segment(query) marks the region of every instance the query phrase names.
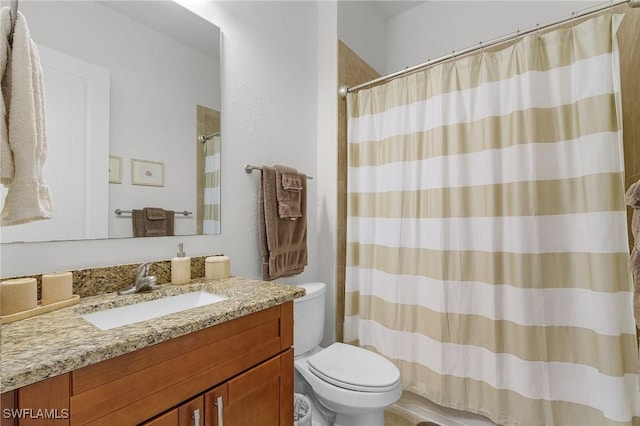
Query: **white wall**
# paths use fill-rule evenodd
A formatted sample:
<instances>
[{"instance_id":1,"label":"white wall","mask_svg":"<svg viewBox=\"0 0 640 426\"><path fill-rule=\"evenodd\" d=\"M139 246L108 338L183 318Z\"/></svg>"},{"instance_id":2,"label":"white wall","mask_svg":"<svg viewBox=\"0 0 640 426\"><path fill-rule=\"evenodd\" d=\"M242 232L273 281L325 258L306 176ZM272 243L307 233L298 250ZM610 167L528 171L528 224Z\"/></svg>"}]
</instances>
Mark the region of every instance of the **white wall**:
<instances>
[{"instance_id":1,"label":"white wall","mask_svg":"<svg viewBox=\"0 0 640 426\"><path fill-rule=\"evenodd\" d=\"M231 257L232 274L260 278L260 262L256 214L259 176L256 171L250 176L243 171L243 164L289 164L317 178L317 103L318 73L317 69L318 27L317 4L313 2L223 2L205 3L196 1L189 7L221 28L223 41L221 63L222 85L222 127L224 141L222 151L222 235L212 236L165 237L146 239L125 239L0 245L1 267L0 275L7 276L170 258L175 255L177 242L183 242L188 255L205 255L222 252ZM309 264L304 273L296 277L279 281L292 283L318 280L318 227L316 217L317 179L309 183L308 205L309 217L308 232ZM335 35L330 42L335 44Z\"/></svg>"},{"instance_id":2,"label":"white wall","mask_svg":"<svg viewBox=\"0 0 640 426\"><path fill-rule=\"evenodd\" d=\"M570 16L573 11L579 11L603 2L573 1L430 1L388 20L387 47L387 73L391 73L450 53L454 50L461 50L519 30L524 30Z\"/></svg>"},{"instance_id":3,"label":"white wall","mask_svg":"<svg viewBox=\"0 0 640 426\"><path fill-rule=\"evenodd\" d=\"M196 0L178 0L196 12L220 26L222 31L223 106L222 123L224 138L233 144L234 154L229 154L227 144L223 150L223 236L257 241L255 208L259 176L248 176L240 169L243 163L260 164L283 163L292 165L314 177L308 183L308 202L309 224L308 231L309 265L302 275L277 281L292 284L313 281L322 281L328 284L324 345L335 341L335 258L337 163L337 3L333 1L311 2L216 2L205 4ZM246 229L228 228L228 202L229 178L243 185L233 192L242 197L242 209L250 213L244 220ZM255 243L247 247L252 251L258 249ZM260 262L258 256L250 262Z\"/></svg>"},{"instance_id":4,"label":"white wall","mask_svg":"<svg viewBox=\"0 0 640 426\"><path fill-rule=\"evenodd\" d=\"M386 59L387 51L387 19L378 7L372 1L338 1L338 37L379 73L383 75L387 73Z\"/></svg>"},{"instance_id":5,"label":"white wall","mask_svg":"<svg viewBox=\"0 0 640 426\"><path fill-rule=\"evenodd\" d=\"M337 247L336 243L337 223L337 104L338 100L337 85L337 45L336 38L338 25L337 20L338 4L334 1L318 2L318 35L317 46L318 56L317 75L318 83L317 87L318 95L317 130L318 135L317 152L317 178L314 182L317 187L318 240L317 247L318 280L327 284L327 291L324 340L322 344L327 345L335 341L335 329L336 287L335 282Z\"/></svg>"}]
</instances>

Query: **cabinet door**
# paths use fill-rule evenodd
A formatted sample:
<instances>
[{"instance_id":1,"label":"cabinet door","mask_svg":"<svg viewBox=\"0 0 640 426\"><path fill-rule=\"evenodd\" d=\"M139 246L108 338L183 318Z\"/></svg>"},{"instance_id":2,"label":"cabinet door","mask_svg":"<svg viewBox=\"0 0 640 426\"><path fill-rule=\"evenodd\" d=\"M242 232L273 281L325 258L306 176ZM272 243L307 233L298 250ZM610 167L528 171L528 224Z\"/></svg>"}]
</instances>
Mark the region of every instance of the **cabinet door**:
<instances>
[{"instance_id":1,"label":"cabinet door","mask_svg":"<svg viewBox=\"0 0 640 426\"><path fill-rule=\"evenodd\" d=\"M290 426L293 422L293 350L291 349L267 361L228 381L221 395L228 394L223 406L224 414L224 424L211 423L207 426ZM207 411L211 407L207 403ZM216 401L220 401L216 395Z\"/></svg>"},{"instance_id":2,"label":"cabinet door","mask_svg":"<svg viewBox=\"0 0 640 426\"><path fill-rule=\"evenodd\" d=\"M143 423L142 426L178 426L179 424L178 408L171 410L156 418L149 421Z\"/></svg>"},{"instance_id":3,"label":"cabinet door","mask_svg":"<svg viewBox=\"0 0 640 426\"><path fill-rule=\"evenodd\" d=\"M227 404L228 400L228 384L224 384L209 391L204 396L204 404L206 412L205 421L205 426L223 426L232 424L227 421L225 417L228 406Z\"/></svg>"},{"instance_id":4,"label":"cabinet door","mask_svg":"<svg viewBox=\"0 0 640 426\"><path fill-rule=\"evenodd\" d=\"M178 408L179 420L179 426L205 426L204 397L200 396L189 401Z\"/></svg>"},{"instance_id":5,"label":"cabinet door","mask_svg":"<svg viewBox=\"0 0 640 426\"><path fill-rule=\"evenodd\" d=\"M70 422L69 397L70 391L70 374L63 374L18 389L17 394L17 403L18 415L14 419L19 426L69 426Z\"/></svg>"},{"instance_id":6,"label":"cabinet door","mask_svg":"<svg viewBox=\"0 0 640 426\"><path fill-rule=\"evenodd\" d=\"M204 426L204 398L200 396L189 401L153 419L143 423L142 426Z\"/></svg>"}]
</instances>

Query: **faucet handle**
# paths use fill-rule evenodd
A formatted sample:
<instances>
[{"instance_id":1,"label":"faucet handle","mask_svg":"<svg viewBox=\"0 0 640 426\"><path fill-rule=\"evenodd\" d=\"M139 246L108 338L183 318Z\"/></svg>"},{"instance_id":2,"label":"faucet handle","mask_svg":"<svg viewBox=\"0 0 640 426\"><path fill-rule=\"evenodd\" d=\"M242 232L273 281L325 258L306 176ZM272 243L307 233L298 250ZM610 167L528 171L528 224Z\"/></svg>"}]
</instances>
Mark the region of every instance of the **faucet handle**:
<instances>
[{"instance_id":1,"label":"faucet handle","mask_svg":"<svg viewBox=\"0 0 640 426\"><path fill-rule=\"evenodd\" d=\"M136 268L136 280L140 279L148 275L149 269L153 264L152 260L151 262L146 262L140 265Z\"/></svg>"},{"instance_id":2,"label":"faucet handle","mask_svg":"<svg viewBox=\"0 0 640 426\"><path fill-rule=\"evenodd\" d=\"M136 267L135 271L136 277L134 283L128 287L124 289L119 290L117 294L121 295L137 293L140 291L152 290L160 287L157 283L157 278L154 276L148 276L149 269L153 264L153 262L146 262Z\"/></svg>"}]
</instances>

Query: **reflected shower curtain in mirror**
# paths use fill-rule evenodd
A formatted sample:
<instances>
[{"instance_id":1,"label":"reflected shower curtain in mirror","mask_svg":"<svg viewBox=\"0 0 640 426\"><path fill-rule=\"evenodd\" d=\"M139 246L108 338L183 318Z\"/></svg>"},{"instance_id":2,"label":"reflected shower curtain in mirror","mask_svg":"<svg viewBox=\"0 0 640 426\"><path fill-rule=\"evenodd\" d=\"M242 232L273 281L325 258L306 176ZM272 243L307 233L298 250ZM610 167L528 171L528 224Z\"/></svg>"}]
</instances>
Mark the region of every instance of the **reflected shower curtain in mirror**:
<instances>
[{"instance_id":1,"label":"reflected shower curtain in mirror","mask_svg":"<svg viewBox=\"0 0 640 426\"><path fill-rule=\"evenodd\" d=\"M437 65L348 96L348 212L345 341L369 348L391 359L400 369L404 388L442 405L481 414L500 424L545 425L637 424L639 409L636 332L633 316L624 194L618 61L615 34L622 16L606 13L571 26L520 38L493 52L482 52Z\"/></svg>"},{"instance_id":2,"label":"reflected shower curtain in mirror","mask_svg":"<svg viewBox=\"0 0 640 426\"><path fill-rule=\"evenodd\" d=\"M204 171L205 175L204 190L204 203L203 234L216 234L220 233L220 160L221 136L217 135L204 142L205 158L205 164Z\"/></svg>"}]
</instances>

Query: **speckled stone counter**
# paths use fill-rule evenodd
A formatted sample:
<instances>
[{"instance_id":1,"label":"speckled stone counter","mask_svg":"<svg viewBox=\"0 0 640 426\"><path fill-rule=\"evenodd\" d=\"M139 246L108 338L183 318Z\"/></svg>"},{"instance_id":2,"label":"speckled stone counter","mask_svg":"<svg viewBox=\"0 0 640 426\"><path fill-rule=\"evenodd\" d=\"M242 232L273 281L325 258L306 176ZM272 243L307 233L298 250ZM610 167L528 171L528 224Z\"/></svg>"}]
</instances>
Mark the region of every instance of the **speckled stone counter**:
<instances>
[{"instance_id":1,"label":"speckled stone counter","mask_svg":"<svg viewBox=\"0 0 640 426\"><path fill-rule=\"evenodd\" d=\"M196 279L186 285L162 285L161 289L147 293L120 296L114 293L83 298L76 305L2 326L2 343L0 353L0 392L4 392L124 354L217 324L284 303L304 295L304 289L296 287L237 277L221 280ZM80 316L87 313L199 290L203 290L226 296L227 300L161 317L108 330L100 330Z\"/></svg>"}]
</instances>

